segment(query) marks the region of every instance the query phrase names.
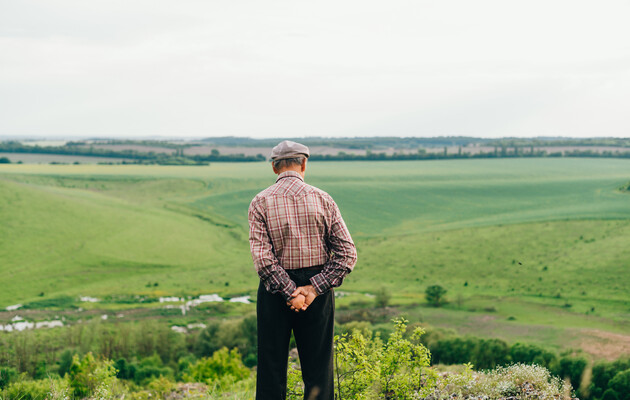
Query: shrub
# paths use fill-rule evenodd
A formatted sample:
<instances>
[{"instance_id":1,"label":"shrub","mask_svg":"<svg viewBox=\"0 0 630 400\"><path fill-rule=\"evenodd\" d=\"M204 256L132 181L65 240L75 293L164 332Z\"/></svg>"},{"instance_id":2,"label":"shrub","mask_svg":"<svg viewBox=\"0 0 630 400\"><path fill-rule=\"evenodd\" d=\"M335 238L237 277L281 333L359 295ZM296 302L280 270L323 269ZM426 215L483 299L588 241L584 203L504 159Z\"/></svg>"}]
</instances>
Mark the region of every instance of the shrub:
<instances>
[{"instance_id":1,"label":"shrub","mask_svg":"<svg viewBox=\"0 0 630 400\"><path fill-rule=\"evenodd\" d=\"M606 390L603 395L602 400L620 400L619 396L616 391L610 388Z\"/></svg>"},{"instance_id":2,"label":"shrub","mask_svg":"<svg viewBox=\"0 0 630 400\"><path fill-rule=\"evenodd\" d=\"M552 376L546 368L535 365L515 364L508 367L499 367L488 373L482 373L478 375L477 379L471 380L469 384L464 386L462 394L468 395L487 396L487 398L498 398L504 396L513 396L518 399L568 399L571 391L571 386L564 383L561 379Z\"/></svg>"},{"instance_id":3,"label":"shrub","mask_svg":"<svg viewBox=\"0 0 630 400\"><path fill-rule=\"evenodd\" d=\"M438 307L442 305L445 301L444 297L447 292L448 291L439 285L433 285L428 287L425 291L426 298L428 303L434 307Z\"/></svg>"},{"instance_id":4,"label":"shrub","mask_svg":"<svg viewBox=\"0 0 630 400\"><path fill-rule=\"evenodd\" d=\"M99 360L95 359L91 352L80 359L78 355L74 355L72 364L68 375L69 381L75 397L82 398L97 394L102 397L106 397L111 392L116 381L116 371L111 360Z\"/></svg>"},{"instance_id":5,"label":"shrub","mask_svg":"<svg viewBox=\"0 0 630 400\"><path fill-rule=\"evenodd\" d=\"M375 296L375 306L379 308L383 308L388 306L391 298L391 295L389 291L384 287L383 287L379 290L378 290Z\"/></svg>"},{"instance_id":6,"label":"shrub","mask_svg":"<svg viewBox=\"0 0 630 400\"><path fill-rule=\"evenodd\" d=\"M37 400L46 398L48 396L50 389L50 385L45 380L20 380L12 383L6 388L5 395L7 400Z\"/></svg>"},{"instance_id":7,"label":"shrub","mask_svg":"<svg viewBox=\"0 0 630 400\"><path fill-rule=\"evenodd\" d=\"M7 367L0 367L0 391L4 388L17 377L17 371L15 368Z\"/></svg>"},{"instance_id":8,"label":"shrub","mask_svg":"<svg viewBox=\"0 0 630 400\"><path fill-rule=\"evenodd\" d=\"M589 390L593 398L601 398L606 390L610 387L609 382L620 372L630 369L630 359L621 359L613 362L599 362L594 365L592 371L591 385L589 386Z\"/></svg>"},{"instance_id":9,"label":"shrub","mask_svg":"<svg viewBox=\"0 0 630 400\"><path fill-rule=\"evenodd\" d=\"M195 364L190 366L190 372L184 375L184 380L192 382L199 382L211 384L217 380L226 380L239 381L249 376L250 372L248 368L242 363L239 351L236 349L229 350L225 347L213 353L212 357L199 359Z\"/></svg>"},{"instance_id":10,"label":"shrub","mask_svg":"<svg viewBox=\"0 0 630 400\"><path fill-rule=\"evenodd\" d=\"M511 360L516 363L531 364L536 364L548 368L554 365L557 360L556 354L537 346L530 344L516 343L511 347L510 352Z\"/></svg>"},{"instance_id":11,"label":"shrub","mask_svg":"<svg viewBox=\"0 0 630 400\"><path fill-rule=\"evenodd\" d=\"M131 379L138 384L146 384L154 378L159 377L174 377L174 371L169 367L164 365L160 356L156 352L152 356L143 358L138 362L129 362L125 359L119 359L114 365L117 371L116 377L123 379Z\"/></svg>"},{"instance_id":12,"label":"shrub","mask_svg":"<svg viewBox=\"0 0 630 400\"><path fill-rule=\"evenodd\" d=\"M70 390L67 379L57 378L59 377L40 380L26 380L24 374L21 379L9 385L4 392L5 400L39 400L43 399L54 400L66 400L70 398Z\"/></svg>"},{"instance_id":13,"label":"shrub","mask_svg":"<svg viewBox=\"0 0 630 400\"><path fill-rule=\"evenodd\" d=\"M619 400L630 400L630 369L617 373L611 380L610 383L610 388L617 392L619 395Z\"/></svg>"},{"instance_id":14,"label":"shrub","mask_svg":"<svg viewBox=\"0 0 630 400\"><path fill-rule=\"evenodd\" d=\"M587 364L587 360L583 358L578 358L562 357L559 361L557 367L552 370L557 375L562 378L568 378L570 381L572 386L576 388L580 386L583 374Z\"/></svg>"},{"instance_id":15,"label":"shrub","mask_svg":"<svg viewBox=\"0 0 630 400\"><path fill-rule=\"evenodd\" d=\"M428 350L421 344L419 339L424 332L421 327L416 328L409 339L405 338L407 322L404 318L394 319L395 329L384 344L379 335L369 341L370 334L365 336L361 331L355 330L350 334L335 337L335 379L337 383L337 396L338 400L347 399L360 399L373 398L376 393L384 398L407 399L415 398L421 390L431 390L431 384L426 381L424 372L429 365L430 355Z\"/></svg>"}]
</instances>

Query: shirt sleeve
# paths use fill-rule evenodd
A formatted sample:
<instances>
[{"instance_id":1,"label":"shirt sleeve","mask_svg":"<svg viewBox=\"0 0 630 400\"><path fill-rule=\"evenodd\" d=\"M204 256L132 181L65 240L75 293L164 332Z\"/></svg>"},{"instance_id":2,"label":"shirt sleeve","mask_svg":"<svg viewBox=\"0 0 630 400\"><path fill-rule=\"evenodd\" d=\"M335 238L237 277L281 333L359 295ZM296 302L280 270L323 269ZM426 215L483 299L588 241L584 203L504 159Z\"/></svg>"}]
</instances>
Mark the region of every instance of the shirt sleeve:
<instances>
[{"instance_id":1,"label":"shirt sleeve","mask_svg":"<svg viewBox=\"0 0 630 400\"><path fill-rule=\"evenodd\" d=\"M280 293L288 301L291 297L292 292L296 289L296 285L279 263L273 252L273 247L267 229L264 210L259 201L255 198L250 205L248 214L249 228L249 240L254 266L259 276L267 291L271 293Z\"/></svg>"},{"instance_id":2,"label":"shirt sleeve","mask_svg":"<svg viewBox=\"0 0 630 400\"><path fill-rule=\"evenodd\" d=\"M333 201L330 208L330 221L329 228L326 240L330 252L330 256L328 261L321 272L310 279L311 284L314 286L316 292L321 295L330 289L341 285L345 276L352 271L357 261L357 254L355 246L337 205Z\"/></svg>"}]
</instances>

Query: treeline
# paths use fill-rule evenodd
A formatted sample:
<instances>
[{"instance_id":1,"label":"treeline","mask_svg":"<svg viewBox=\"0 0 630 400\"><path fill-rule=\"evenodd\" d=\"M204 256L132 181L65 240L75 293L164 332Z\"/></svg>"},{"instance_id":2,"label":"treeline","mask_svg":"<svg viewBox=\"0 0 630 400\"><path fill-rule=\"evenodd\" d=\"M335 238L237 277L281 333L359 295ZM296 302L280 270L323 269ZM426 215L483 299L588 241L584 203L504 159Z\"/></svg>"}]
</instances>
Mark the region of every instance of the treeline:
<instances>
[{"instance_id":1,"label":"treeline","mask_svg":"<svg viewBox=\"0 0 630 400\"><path fill-rule=\"evenodd\" d=\"M543 145L537 141L528 142L524 140L502 140L484 143L487 147L494 143L494 149L490 151L469 152L465 146L472 143L468 138L453 137L449 138L386 138L320 139L297 139L311 146L326 146L361 149L366 150L364 154L347 153L342 151L336 154L311 154L311 161L392 161L497 158L534 157L587 157L630 158L630 151L618 151L571 150L548 152L537 147ZM262 154L253 155L237 154L221 154L216 148L209 154L186 155L184 149L195 145L170 145L176 151L171 154L150 151L146 152L131 149L117 150L97 147L81 142L69 142L62 146L28 146L16 141L0 142L0 152L15 153L70 155L124 159L119 163L126 164L191 165L206 165L211 162L250 162L265 161L266 157ZM257 140L245 138L228 138L224 144L220 138L213 138L212 144L228 146L239 146L246 147L255 142L257 146L274 146L280 139L269 139ZM413 148L418 150L414 152L397 152L390 154L380 151L373 150L375 142L380 145L390 144L399 148ZM150 142L111 142L115 144L160 145L150 140ZM439 146L443 146L443 151L428 152L426 148ZM449 146L458 146L457 153L449 152ZM619 139L619 143L625 145L627 139ZM578 140L572 145L581 145ZM384 139L372 142L373 139Z\"/></svg>"},{"instance_id":2,"label":"treeline","mask_svg":"<svg viewBox=\"0 0 630 400\"><path fill-rule=\"evenodd\" d=\"M416 153L394 153L390 155L382 152L378 153L368 151L365 155L340 152L336 155L323 155L313 154L309 159L312 161L394 161L417 160L472 159L503 158L546 157L584 157L607 158L630 158L630 151L625 152L621 151L608 151L598 152L590 150L576 150L560 152L548 152L544 150L539 150L533 147L515 147L495 147L494 151L488 152L469 153L465 151L460 147L458 153L449 153L446 147L443 152L427 152L422 148Z\"/></svg>"},{"instance_id":3,"label":"treeline","mask_svg":"<svg viewBox=\"0 0 630 400\"><path fill-rule=\"evenodd\" d=\"M254 156L250 156L242 154L221 154L217 151L207 155L196 155L190 156L184 154L182 149L177 149L174 154L157 153L152 151L144 152L129 149L121 150L105 149L92 146L87 146L81 142L69 142L62 146L28 146L16 141L0 142L0 152L11 153L34 154L45 154L98 157L107 158L122 158L121 164L147 164L170 165L206 165L210 162L246 162L261 161L266 160L264 156L260 154ZM110 164L114 163L110 161L105 160L101 163Z\"/></svg>"},{"instance_id":4,"label":"treeline","mask_svg":"<svg viewBox=\"0 0 630 400\"><path fill-rule=\"evenodd\" d=\"M34 330L0 335L0 389L24 374L34 379L42 379L52 374L62 376L68 372L75 355L83 357L89 353L111 360L117 371L117 377L142 385L160 376L167 376L177 381L200 359L211 356L221 348L237 349L241 362L248 367L256 366L256 318L252 315L245 318L211 322L204 328L185 334L176 333L166 324L155 321L117 323L93 322L69 326L62 329ZM588 361L583 357L577 357L567 354L561 355L540 346L521 343L509 344L501 339L484 339L473 337L460 337L437 330L429 329L420 342L429 349L432 355L431 364L455 364L472 363L476 370L487 370L516 363L536 364L546 368L555 375L570 380L574 388L580 387ZM615 390L622 380L630 377L630 360L620 360L613 362L599 362L593 367L591 383L587 392L579 394L582 400L600 400L606 391ZM358 330L369 335L370 339L390 337L393 332L388 323L375 329L356 312L355 318L345 318L346 323L336 325L336 334L341 335ZM410 337L419 324L412 324L405 334Z\"/></svg>"},{"instance_id":5,"label":"treeline","mask_svg":"<svg viewBox=\"0 0 630 400\"><path fill-rule=\"evenodd\" d=\"M299 142L309 146L321 146L369 150L388 148L399 148L414 149L423 147L430 148L449 146L450 147L464 147L472 145L481 146L513 147L544 146L603 146L630 147L630 138L574 138L552 137L518 138L507 138L493 139L459 136L433 137L426 138L422 137L393 137L364 137L342 138L308 137L296 137L286 139ZM202 139L202 143L210 145L233 147L270 147L274 146L283 139L277 138L259 139L236 137L218 137Z\"/></svg>"},{"instance_id":6,"label":"treeline","mask_svg":"<svg viewBox=\"0 0 630 400\"><path fill-rule=\"evenodd\" d=\"M195 335L178 334L156 323L126 324L96 323L43 334L31 331L2 336L3 345L13 345L18 353L40 353L41 362L12 365L0 364L0 392L7 399L125 398L138 399L170 397L176 382L197 382L220 388L210 398L221 398L234 383L243 382L248 392L243 398L252 398L253 379L247 361L255 361L240 352L240 348L254 349L255 325L254 316L209 326ZM456 395L497 398L509 394L515 399L540 398L565 398L567 386L560 379L553 376L543 367L518 363L511 366L473 374L469 365L461 373L442 375L430 367L431 355L421 339L425 332L421 327L409 327L403 317L386 326L387 335L373 334L370 329L355 329L335 336L335 378L337 399L375 398L381 399L452 398ZM291 357L288 380L288 399L304 398L299 366ZM54 364L44 361L51 356L44 353L58 354L48 340L57 335L56 346L63 343L75 345L60 352ZM19 372L30 365L36 367L30 377ZM2 346L4 352L12 347Z\"/></svg>"},{"instance_id":7,"label":"treeline","mask_svg":"<svg viewBox=\"0 0 630 400\"><path fill-rule=\"evenodd\" d=\"M505 138L489 140L485 145L492 146L506 146L510 147L519 146L534 146L538 147L543 146L547 147L552 146L600 146L621 147L630 148L630 138L615 138L611 137L605 138L556 138L550 137L548 138L542 137L540 138Z\"/></svg>"},{"instance_id":8,"label":"treeline","mask_svg":"<svg viewBox=\"0 0 630 400\"><path fill-rule=\"evenodd\" d=\"M210 356L222 347L238 348L245 364L250 367L256 364L256 321L254 315L242 319L208 323L207 327L185 335L173 331L168 325L154 321L119 323L92 322L73 325L59 329L39 329L0 335L0 366L14 369L17 374L25 373L35 379L45 377L50 374L63 374L73 354L83 355L90 353L113 360L121 365L130 366L124 371L135 371L138 375L132 374L133 379L142 379L152 376L159 376L160 371L154 367L162 368L175 374L179 371L178 361L183 358ZM152 357L153 361L147 364L141 360ZM156 364L156 355L161 362Z\"/></svg>"},{"instance_id":9,"label":"treeline","mask_svg":"<svg viewBox=\"0 0 630 400\"><path fill-rule=\"evenodd\" d=\"M237 137L219 137L202 139L201 142L207 145L223 146L230 147L273 147L283 140L290 140L302 143L308 146L319 146L367 150L381 148L403 148L412 149L423 147L464 146L475 144L484 144L489 142L489 139L458 136L450 137L434 137L430 138L414 137L364 137L342 138L307 137L258 139Z\"/></svg>"}]
</instances>

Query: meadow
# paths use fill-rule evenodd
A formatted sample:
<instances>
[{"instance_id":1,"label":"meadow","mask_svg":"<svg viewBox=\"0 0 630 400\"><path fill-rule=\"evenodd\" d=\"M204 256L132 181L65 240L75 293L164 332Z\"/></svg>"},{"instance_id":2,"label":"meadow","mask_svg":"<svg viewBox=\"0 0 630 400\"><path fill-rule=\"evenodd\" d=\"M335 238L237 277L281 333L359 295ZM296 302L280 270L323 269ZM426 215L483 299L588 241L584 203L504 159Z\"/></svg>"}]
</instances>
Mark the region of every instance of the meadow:
<instances>
[{"instance_id":1,"label":"meadow","mask_svg":"<svg viewBox=\"0 0 630 400\"><path fill-rule=\"evenodd\" d=\"M357 245L360 260L341 290L346 295L337 301L341 308L361 307L383 288L392 294L391 304L410 319L464 334L534 342L561 349L580 349L596 358L611 358L630 353L630 296L627 288L630 281L630 194L618 189L630 181L629 159L526 158L498 159L380 162L310 162L306 181L327 191L335 198ZM247 240L247 206L256 193L274 182L274 175L267 163L214 163L206 166L74 165L0 165L0 306L50 304L54 312L62 300L84 308L118 311L135 307L161 307L159 303L132 306L122 302L80 303L77 296L91 296L102 299L169 296L195 296L214 292L224 297L255 296L257 281L251 262ZM428 307L423 294L427 286L438 284L447 289L447 304L440 308ZM0 322L7 323L16 312L2 312ZM254 311L254 305L248 305L243 312Z\"/></svg>"}]
</instances>

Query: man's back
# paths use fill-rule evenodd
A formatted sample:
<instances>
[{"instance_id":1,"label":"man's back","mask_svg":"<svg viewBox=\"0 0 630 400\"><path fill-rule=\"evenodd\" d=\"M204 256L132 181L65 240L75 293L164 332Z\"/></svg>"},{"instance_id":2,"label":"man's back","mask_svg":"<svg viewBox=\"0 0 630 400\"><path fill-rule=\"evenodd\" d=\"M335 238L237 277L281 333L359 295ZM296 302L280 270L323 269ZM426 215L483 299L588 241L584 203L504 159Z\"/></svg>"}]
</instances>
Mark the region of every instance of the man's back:
<instances>
[{"instance_id":1,"label":"man's back","mask_svg":"<svg viewBox=\"0 0 630 400\"><path fill-rule=\"evenodd\" d=\"M272 150L273 170L278 176L276 183L259 193L251 202L248 213L250 248L255 268L260 278L257 301L258 343L258 361L256 399L261 400L283 400L286 396L286 370L290 335L294 333L302 367L302 374L305 385L305 398L321 400L334 400L333 365L334 294L331 289L340 285L346 275L352 271L357 259L355 247L337 206L328 194L304 182L304 174L309 153L307 146L285 140Z\"/></svg>"},{"instance_id":2,"label":"man's back","mask_svg":"<svg viewBox=\"0 0 630 400\"><path fill-rule=\"evenodd\" d=\"M334 200L325 192L305 183L297 173L289 171L282 174L278 177L278 181L255 197L252 204L259 209L261 213L267 217L266 223L268 234L273 246L275 255L284 269L296 269L326 264L330 250L325 239L329 235L333 220L334 212Z\"/></svg>"}]
</instances>

